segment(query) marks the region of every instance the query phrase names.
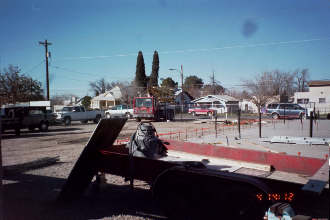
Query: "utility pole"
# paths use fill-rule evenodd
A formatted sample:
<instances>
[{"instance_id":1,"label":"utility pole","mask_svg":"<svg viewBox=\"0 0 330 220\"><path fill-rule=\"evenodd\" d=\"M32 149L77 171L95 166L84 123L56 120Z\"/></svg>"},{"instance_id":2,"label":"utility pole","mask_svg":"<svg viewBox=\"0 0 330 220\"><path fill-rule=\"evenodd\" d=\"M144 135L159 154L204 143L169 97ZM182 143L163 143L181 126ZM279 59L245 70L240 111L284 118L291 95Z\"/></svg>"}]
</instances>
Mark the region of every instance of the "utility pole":
<instances>
[{"instance_id":1,"label":"utility pole","mask_svg":"<svg viewBox=\"0 0 330 220\"><path fill-rule=\"evenodd\" d=\"M3 190L4 192L3 183L3 174L2 157L2 148L1 144L2 134L2 121L0 118L0 220L3 220L4 218L4 214L3 216L4 211L3 204L4 206L4 201L3 194L4 196Z\"/></svg>"},{"instance_id":2,"label":"utility pole","mask_svg":"<svg viewBox=\"0 0 330 220\"><path fill-rule=\"evenodd\" d=\"M46 78L47 94L47 101L49 101L49 77L48 62L48 45L52 45L52 43L51 43L46 40L44 42L40 41L39 40L39 45L43 45L45 48L46 65Z\"/></svg>"},{"instance_id":3,"label":"utility pole","mask_svg":"<svg viewBox=\"0 0 330 220\"><path fill-rule=\"evenodd\" d=\"M184 96L183 81L183 66L181 63L181 73L180 71L181 75L181 87L182 91L181 95L182 109L181 116L183 114L184 108Z\"/></svg>"}]
</instances>

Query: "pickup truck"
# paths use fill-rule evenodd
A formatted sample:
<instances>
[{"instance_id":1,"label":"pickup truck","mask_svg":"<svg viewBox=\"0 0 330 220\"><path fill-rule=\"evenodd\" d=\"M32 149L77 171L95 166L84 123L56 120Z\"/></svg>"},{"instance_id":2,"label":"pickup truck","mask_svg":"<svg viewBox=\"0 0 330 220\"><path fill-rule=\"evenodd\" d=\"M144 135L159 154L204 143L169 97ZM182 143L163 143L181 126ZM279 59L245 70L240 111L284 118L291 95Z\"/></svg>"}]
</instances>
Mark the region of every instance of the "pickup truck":
<instances>
[{"instance_id":1,"label":"pickup truck","mask_svg":"<svg viewBox=\"0 0 330 220\"><path fill-rule=\"evenodd\" d=\"M123 117L132 118L133 116L133 109L130 108L126 105L117 105L106 111L105 110L105 114L106 118L119 117Z\"/></svg>"},{"instance_id":2,"label":"pickup truck","mask_svg":"<svg viewBox=\"0 0 330 220\"><path fill-rule=\"evenodd\" d=\"M93 121L94 123L98 123L99 121L104 115L103 111L98 110L86 111L84 107L82 106L67 106L62 108L62 110L56 113L57 117L56 120L62 122L66 125L70 125L72 121L79 121L84 124L88 123L88 121Z\"/></svg>"}]
</instances>

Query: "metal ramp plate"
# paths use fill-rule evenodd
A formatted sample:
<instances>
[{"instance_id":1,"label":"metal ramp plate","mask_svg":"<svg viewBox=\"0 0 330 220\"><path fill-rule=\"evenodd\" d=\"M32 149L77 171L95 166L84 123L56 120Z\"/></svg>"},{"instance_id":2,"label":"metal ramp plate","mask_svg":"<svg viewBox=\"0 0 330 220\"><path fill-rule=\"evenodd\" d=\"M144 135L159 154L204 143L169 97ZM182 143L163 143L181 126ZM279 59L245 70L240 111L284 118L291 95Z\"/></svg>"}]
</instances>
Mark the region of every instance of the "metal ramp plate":
<instances>
[{"instance_id":1,"label":"metal ramp plate","mask_svg":"<svg viewBox=\"0 0 330 220\"><path fill-rule=\"evenodd\" d=\"M97 166L100 155L99 154L99 150L112 146L112 145L122 129L127 119L125 118L114 118L112 119L103 119L99 122L87 144L73 168L69 176L67 181L63 187L58 198L58 199L62 201L71 200L76 198L82 195L85 190L89 185L93 177L97 172Z\"/></svg>"},{"instance_id":2,"label":"metal ramp plate","mask_svg":"<svg viewBox=\"0 0 330 220\"><path fill-rule=\"evenodd\" d=\"M330 138L326 138L310 137L303 137L285 136L274 136L270 138L265 138L261 139L261 141L273 143L278 143L295 144L299 144L316 145L326 145L330 143Z\"/></svg>"}]
</instances>

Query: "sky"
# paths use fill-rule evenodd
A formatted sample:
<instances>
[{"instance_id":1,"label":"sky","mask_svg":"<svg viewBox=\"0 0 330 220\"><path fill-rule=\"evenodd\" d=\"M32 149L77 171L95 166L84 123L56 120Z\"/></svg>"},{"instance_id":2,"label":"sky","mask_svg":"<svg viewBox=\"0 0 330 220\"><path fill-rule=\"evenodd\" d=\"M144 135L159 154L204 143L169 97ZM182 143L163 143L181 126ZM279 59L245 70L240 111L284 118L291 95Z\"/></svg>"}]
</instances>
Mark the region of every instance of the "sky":
<instances>
[{"instance_id":1,"label":"sky","mask_svg":"<svg viewBox=\"0 0 330 220\"><path fill-rule=\"evenodd\" d=\"M195 75L203 79L205 83L209 83L211 74L215 71L215 78L225 87L231 89L240 89L242 80L251 78L260 73L277 69L288 72L308 67L311 80L330 79L330 0L279 0L275 1L253 0L234 0L230 1L212 0L96 0L55 0L0 0L0 69L6 68L11 64L19 67L23 73L41 81L44 87L46 77L44 47L37 43L46 39L53 44L48 47L51 54L49 71L50 75L50 95L73 94L80 96L93 94L88 84L103 77L108 81L122 81L131 82L135 76L137 54L140 49L144 54L146 74L150 75L151 71L153 51L158 50L160 62L159 78L171 77L180 84L180 72L171 69L179 69L182 64L184 76Z\"/></svg>"}]
</instances>

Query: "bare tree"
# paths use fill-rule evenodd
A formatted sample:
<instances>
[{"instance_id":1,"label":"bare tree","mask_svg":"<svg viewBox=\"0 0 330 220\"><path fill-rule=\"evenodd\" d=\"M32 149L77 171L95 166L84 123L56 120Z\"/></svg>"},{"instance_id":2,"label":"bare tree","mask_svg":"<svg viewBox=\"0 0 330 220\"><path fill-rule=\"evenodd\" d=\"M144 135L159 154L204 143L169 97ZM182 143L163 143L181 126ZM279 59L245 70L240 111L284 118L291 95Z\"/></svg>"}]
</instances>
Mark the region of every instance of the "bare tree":
<instances>
[{"instance_id":1,"label":"bare tree","mask_svg":"<svg viewBox=\"0 0 330 220\"><path fill-rule=\"evenodd\" d=\"M91 88L91 89L94 93L96 97L97 96L101 94L106 92L106 90L108 90L112 88L111 84L108 82L103 78L101 78L101 79L94 82L90 82L89 84Z\"/></svg>"},{"instance_id":2,"label":"bare tree","mask_svg":"<svg viewBox=\"0 0 330 220\"><path fill-rule=\"evenodd\" d=\"M245 86L250 93L252 98L251 99L252 102L256 105L258 109L259 119L259 136L261 139L261 107L266 105L270 98L273 94L272 81L269 80L269 73L265 72L261 74L256 76L254 80L246 80L243 82Z\"/></svg>"},{"instance_id":3,"label":"bare tree","mask_svg":"<svg viewBox=\"0 0 330 220\"><path fill-rule=\"evenodd\" d=\"M296 79L296 81L295 83L297 87L298 92L305 92L307 89L307 84L309 76L309 70L306 68L300 71L298 70L300 69L295 70L293 74Z\"/></svg>"}]
</instances>

